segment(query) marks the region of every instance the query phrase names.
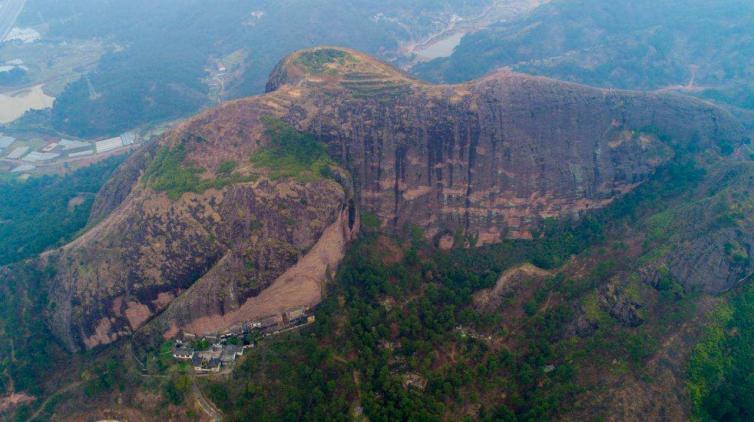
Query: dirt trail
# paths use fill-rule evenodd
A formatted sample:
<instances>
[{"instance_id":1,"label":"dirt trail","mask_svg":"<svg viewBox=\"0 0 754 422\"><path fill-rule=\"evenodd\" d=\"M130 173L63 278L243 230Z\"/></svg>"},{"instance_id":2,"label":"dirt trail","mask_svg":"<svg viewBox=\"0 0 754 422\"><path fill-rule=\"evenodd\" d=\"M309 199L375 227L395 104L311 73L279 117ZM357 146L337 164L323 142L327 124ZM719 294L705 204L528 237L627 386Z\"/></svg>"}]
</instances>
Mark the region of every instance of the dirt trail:
<instances>
[{"instance_id":1,"label":"dirt trail","mask_svg":"<svg viewBox=\"0 0 754 422\"><path fill-rule=\"evenodd\" d=\"M35 412L28 420L30 422L36 420L44 410L47 404L54 398L61 394L65 393L74 389L82 385L85 381L79 381L68 385L60 389L48 397L43 401Z\"/></svg>"},{"instance_id":2,"label":"dirt trail","mask_svg":"<svg viewBox=\"0 0 754 422\"><path fill-rule=\"evenodd\" d=\"M192 377L192 391L195 397L197 402L202 409L209 417L213 422L217 422L222 421L222 412L214 406L214 405L210 400L205 397L201 390L196 383L195 377Z\"/></svg>"}]
</instances>

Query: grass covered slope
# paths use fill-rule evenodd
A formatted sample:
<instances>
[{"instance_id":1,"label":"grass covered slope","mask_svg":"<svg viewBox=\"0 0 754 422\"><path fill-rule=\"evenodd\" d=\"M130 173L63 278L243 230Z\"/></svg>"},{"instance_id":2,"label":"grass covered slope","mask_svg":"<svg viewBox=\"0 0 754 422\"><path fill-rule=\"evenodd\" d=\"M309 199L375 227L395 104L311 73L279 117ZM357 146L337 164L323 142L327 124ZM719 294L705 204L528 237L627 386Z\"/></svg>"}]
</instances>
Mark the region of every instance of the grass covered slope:
<instances>
[{"instance_id":1,"label":"grass covered slope","mask_svg":"<svg viewBox=\"0 0 754 422\"><path fill-rule=\"evenodd\" d=\"M142 179L147 186L158 192L165 192L170 200L177 200L185 193L191 192L200 194L209 189L221 189L229 184L247 182L253 179L248 176L244 177L234 171L238 164L234 161L223 161L216 169L216 177L209 179L200 178L204 170L185 162L186 157L185 144L180 143L174 147L163 146L158 150L157 154L146 169Z\"/></svg>"},{"instance_id":2,"label":"grass covered slope","mask_svg":"<svg viewBox=\"0 0 754 422\"><path fill-rule=\"evenodd\" d=\"M270 140L269 145L252 155L251 161L254 166L270 171L269 177L274 180L282 178L292 177L300 181L312 180L321 177L326 177L332 174L330 167L335 164L328 155L326 147L311 135L299 131L281 120L266 116L263 120L265 127L265 134Z\"/></svg>"},{"instance_id":3,"label":"grass covered slope","mask_svg":"<svg viewBox=\"0 0 754 422\"><path fill-rule=\"evenodd\" d=\"M331 175L330 166L335 164L328 156L326 148L312 136L301 132L279 119L267 116L262 118L265 129L264 133L268 140L268 145L253 153L249 159L253 167L251 174L243 175L237 171L239 164L236 160L225 160L219 163L212 175L205 176L206 170L187 161L186 140L181 140L174 146L162 146L146 168L142 177L143 184L157 192L165 192L171 201L176 201L186 192L201 194L210 189L219 190L229 185L254 181L259 177L259 171L263 170L272 181L284 178L294 178L299 181L304 182ZM202 138L192 139L196 143L203 143Z\"/></svg>"}]
</instances>

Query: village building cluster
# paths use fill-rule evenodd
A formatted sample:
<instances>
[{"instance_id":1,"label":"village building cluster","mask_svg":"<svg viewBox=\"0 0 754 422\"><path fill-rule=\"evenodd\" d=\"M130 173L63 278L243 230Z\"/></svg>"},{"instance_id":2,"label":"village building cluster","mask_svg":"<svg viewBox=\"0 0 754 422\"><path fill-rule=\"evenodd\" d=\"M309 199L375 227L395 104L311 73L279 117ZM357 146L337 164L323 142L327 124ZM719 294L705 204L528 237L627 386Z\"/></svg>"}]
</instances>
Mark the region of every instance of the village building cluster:
<instances>
[{"instance_id":1,"label":"village building cluster","mask_svg":"<svg viewBox=\"0 0 754 422\"><path fill-rule=\"evenodd\" d=\"M207 373L217 373L224 369L232 368L238 358L243 356L245 350L255 347L256 341L263 338L313 323L315 318L308 306L287 311L281 314L270 316L254 321L249 321L233 327L222 333L200 336L190 333L181 332L175 342L172 355L176 360L189 362L196 372Z\"/></svg>"},{"instance_id":2,"label":"village building cluster","mask_svg":"<svg viewBox=\"0 0 754 422\"><path fill-rule=\"evenodd\" d=\"M238 357L242 356L244 352L247 348L253 347L253 344L242 345L230 344L219 342L211 345L208 349L197 351L192 347L190 343L185 343L179 340L173 352L173 358L180 360L189 361L196 372L219 372L223 367L227 368L232 367Z\"/></svg>"},{"instance_id":3,"label":"village building cluster","mask_svg":"<svg viewBox=\"0 0 754 422\"><path fill-rule=\"evenodd\" d=\"M95 156L120 150L125 150L133 145L140 143L141 139L134 132L126 132L119 136L97 141L62 139L19 139L8 135L0 134L0 161L4 161L11 173L21 173L33 171L39 166L48 165L58 162L89 158Z\"/></svg>"}]
</instances>

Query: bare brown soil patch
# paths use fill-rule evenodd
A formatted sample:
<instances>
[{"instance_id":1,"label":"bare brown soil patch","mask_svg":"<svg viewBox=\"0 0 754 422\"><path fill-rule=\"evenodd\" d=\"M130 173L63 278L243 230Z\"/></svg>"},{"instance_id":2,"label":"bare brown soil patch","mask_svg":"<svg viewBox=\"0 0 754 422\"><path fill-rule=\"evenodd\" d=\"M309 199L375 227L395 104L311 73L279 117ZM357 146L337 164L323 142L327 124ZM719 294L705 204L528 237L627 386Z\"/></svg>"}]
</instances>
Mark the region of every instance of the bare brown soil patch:
<instances>
[{"instance_id":1,"label":"bare brown soil patch","mask_svg":"<svg viewBox=\"0 0 754 422\"><path fill-rule=\"evenodd\" d=\"M267 316L278 315L290 309L317 305L322 299L322 284L326 282L328 275L335 271L345 254L345 248L350 235L347 223L348 221L347 211L344 211L333 225L327 228L313 248L296 264L275 280L272 285L257 296L249 299L237 310L221 315L204 316L194 320L185 327L185 331L201 335L221 332L231 327L247 321L257 320Z\"/></svg>"},{"instance_id":2,"label":"bare brown soil patch","mask_svg":"<svg viewBox=\"0 0 754 422\"><path fill-rule=\"evenodd\" d=\"M502 274L493 288L481 290L475 294L473 298L475 305L479 308L487 310L492 310L499 307L503 296L507 293L530 280L540 280L549 277L552 273L527 263L517 267L507 270Z\"/></svg>"},{"instance_id":3,"label":"bare brown soil patch","mask_svg":"<svg viewBox=\"0 0 754 422\"><path fill-rule=\"evenodd\" d=\"M75 197L71 199L70 199L67 205L67 208L69 212L73 211L77 207L81 205L85 202L85 198L86 199L84 195L79 195Z\"/></svg>"},{"instance_id":4,"label":"bare brown soil patch","mask_svg":"<svg viewBox=\"0 0 754 422\"><path fill-rule=\"evenodd\" d=\"M35 397L22 393L14 393L4 397L0 397L0 414L1 414L23 404L33 402L35 399Z\"/></svg>"},{"instance_id":5,"label":"bare brown soil patch","mask_svg":"<svg viewBox=\"0 0 754 422\"><path fill-rule=\"evenodd\" d=\"M388 266L396 264L403 260L404 255L402 250L399 245L389 238L385 236L380 236L377 241L378 249L381 254L383 263Z\"/></svg>"}]
</instances>

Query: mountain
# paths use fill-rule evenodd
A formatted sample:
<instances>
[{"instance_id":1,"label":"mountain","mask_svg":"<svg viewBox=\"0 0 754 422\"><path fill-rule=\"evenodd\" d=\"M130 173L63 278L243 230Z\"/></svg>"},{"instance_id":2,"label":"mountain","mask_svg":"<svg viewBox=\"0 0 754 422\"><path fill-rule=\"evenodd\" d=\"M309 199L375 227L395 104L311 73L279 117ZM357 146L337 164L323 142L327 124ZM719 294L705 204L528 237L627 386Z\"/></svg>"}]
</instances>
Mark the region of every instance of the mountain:
<instances>
[{"instance_id":1,"label":"mountain","mask_svg":"<svg viewBox=\"0 0 754 422\"><path fill-rule=\"evenodd\" d=\"M128 338L146 356L180 331L204 335L296 308L321 304L313 332L264 347L232 374L233 382L208 381L201 387L224 412L240 420L262 414L268 419L327 419L360 407L372 419L443 418L579 418L598 414L621 418L686 417L691 414L684 366L703 332L710 311L754 272L749 253L754 238L748 187L753 171L746 131L731 114L705 101L668 93L644 93L595 88L503 71L459 85L432 85L415 79L371 57L349 49L322 47L297 52L282 60L269 77L266 94L229 102L195 117L128 158L94 200L88 229L72 242L35 259L4 268L0 275L5 319L2 355L15 355L6 387L34 385L48 395L57 380L34 384L44 370L45 352L92 367L83 353L68 358L55 344L37 344L48 331L69 352L91 350L102 375L80 377L94 401L61 401L62 414L71 417L122 417L140 406L168 418L185 410L152 408L138 397L144 374L130 364ZM168 372L165 394L179 403L187 384ZM67 365L56 372L63 379L76 369ZM13 367L30 368L21 378Z\"/></svg>"},{"instance_id":2,"label":"mountain","mask_svg":"<svg viewBox=\"0 0 754 422\"><path fill-rule=\"evenodd\" d=\"M178 329L204 334L284 309L317 303L322 282L342 258L344 245L358 228L359 213L372 213L388 231L412 223L425 229L428 236L451 241L456 232L473 238L475 246L498 242L505 237L530 238L545 218L576 217L587 210L601 207L638 186L675 154L661 136L697 143L699 148L744 139L734 120L713 107L681 97L600 90L508 73L499 73L472 83L456 86L432 86L414 80L388 66L353 51L325 48L300 52L285 59L272 74L266 95L232 102L190 120L153 147L134 156L111 182L121 188L106 188L94 207L104 220L68 246L44 259L58 269L50 293L52 330L72 350L107 344L136 330L159 314L157 322L166 336ZM322 142L335 163L302 150L300 158L288 150ZM297 263L315 259L318 269L301 278ZM279 289L296 289L297 295L274 293ZM265 148L284 150L279 157Z\"/></svg>"},{"instance_id":3,"label":"mountain","mask_svg":"<svg viewBox=\"0 0 754 422\"><path fill-rule=\"evenodd\" d=\"M680 91L744 109L754 109L751 57L754 52L754 38L748 24L754 14L754 6L751 2L736 0L709 2L700 0L618 1L579 0L575 1L553 1L521 19L500 23L465 37L450 57L419 65L413 70L421 77L436 81L458 82L475 78L500 67L510 68L517 71L597 86L630 89Z\"/></svg>"}]
</instances>

